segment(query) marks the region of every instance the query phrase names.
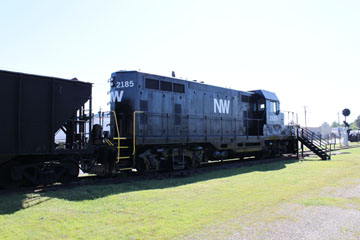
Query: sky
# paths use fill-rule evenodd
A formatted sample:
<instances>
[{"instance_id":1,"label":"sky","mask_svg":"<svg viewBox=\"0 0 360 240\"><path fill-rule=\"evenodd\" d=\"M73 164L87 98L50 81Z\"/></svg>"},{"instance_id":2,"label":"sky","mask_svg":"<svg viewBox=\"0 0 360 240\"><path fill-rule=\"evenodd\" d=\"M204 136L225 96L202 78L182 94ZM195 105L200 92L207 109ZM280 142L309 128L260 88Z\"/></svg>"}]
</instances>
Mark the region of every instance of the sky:
<instances>
[{"instance_id":1,"label":"sky","mask_svg":"<svg viewBox=\"0 0 360 240\"><path fill-rule=\"evenodd\" d=\"M280 99L281 109L285 111L285 121L297 118L300 125L305 126L305 107L307 114L307 126L318 126L325 122L331 123L337 120L340 112L340 121L345 120L341 113L344 108L350 108L351 114L347 119L350 123L360 115L359 98L360 94L360 1L308 0L299 1L259 0L250 1L236 0L108 0L99 1L89 0L65 0L59 1L37 0L0 0L0 69L65 78L76 78L80 80L93 83L93 111L108 110L109 94L109 85L107 81L112 73L121 70L139 70L150 73L169 76L173 70L178 78L202 81L209 84L245 91L261 89L275 92Z\"/></svg>"}]
</instances>

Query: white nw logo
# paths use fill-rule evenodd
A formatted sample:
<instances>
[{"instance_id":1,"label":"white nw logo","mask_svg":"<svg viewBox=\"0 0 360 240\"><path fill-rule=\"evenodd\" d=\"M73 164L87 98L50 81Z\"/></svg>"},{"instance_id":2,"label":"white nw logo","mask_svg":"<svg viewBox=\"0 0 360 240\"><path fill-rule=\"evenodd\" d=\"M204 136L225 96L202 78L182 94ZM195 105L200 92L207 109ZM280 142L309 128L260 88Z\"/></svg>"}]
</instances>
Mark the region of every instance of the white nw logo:
<instances>
[{"instance_id":1,"label":"white nw logo","mask_svg":"<svg viewBox=\"0 0 360 240\"><path fill-rule=\"evenodd\" d=\"M122 100L123 95L124 91L119 91L121 92L117 91L112 91L111 94L111 102L121 102Z\"/></svg>"},{"instance_id":2,"label":"white nw logo","mask_svg":"<svg viewBox=\"0 0 360 240\"><path fill-rule=\"evenodd\" d=\"M215 98L214 99L214 112L215 114L218 110L219 113L224 113L229 114L230 100L226 100L220 99L219 100Z\"/></svg>"}]
</instances>

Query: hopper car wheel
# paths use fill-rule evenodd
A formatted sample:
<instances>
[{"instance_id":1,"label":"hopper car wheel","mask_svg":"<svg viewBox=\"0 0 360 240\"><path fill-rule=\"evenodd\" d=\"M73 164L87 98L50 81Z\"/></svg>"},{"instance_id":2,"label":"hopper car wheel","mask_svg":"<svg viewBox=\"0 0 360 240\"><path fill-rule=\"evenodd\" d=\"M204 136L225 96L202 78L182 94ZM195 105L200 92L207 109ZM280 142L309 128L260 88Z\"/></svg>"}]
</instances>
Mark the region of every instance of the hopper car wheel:
<instances>
[{"instance_id":1,"label":"hopper car wheel","mask_svg":"<svg viewBox=\"0 0 360 240\"><path fill-rule=\"evenodd\" d=\"M64 184L68 184L77 180L79 173L79 167L76 162L68 161L64 163L64 166L65 170L60 178L60 182Z\"/></svg>"},{"instance_id":2,"label":"hopper car wheel","mask_svg":"<svg viewBox=\"0 0 360 240\"><path fill-rule=\"evenodd\" d=\"M10 162L12 163L3 164L5 165L0 166L0 188L5 189L10 189L19 187L22 183L22 176L18 177L17 176L15 180L12 174L19 175L14 172L16 171L15 169L19 164L15 162Z\"/></svg>"},{"instance_id":3,"label":"hopper car wheel","mask_svg":"<svg viewBox=\"0 0 360 240\"><path fill-rule=\"evenodd\" d=\"M41 170L38 166L32 166L24 169L23 175L26 184L32 186L36 186L41 184L40 178Z\"/></svg>"}]
</instances>

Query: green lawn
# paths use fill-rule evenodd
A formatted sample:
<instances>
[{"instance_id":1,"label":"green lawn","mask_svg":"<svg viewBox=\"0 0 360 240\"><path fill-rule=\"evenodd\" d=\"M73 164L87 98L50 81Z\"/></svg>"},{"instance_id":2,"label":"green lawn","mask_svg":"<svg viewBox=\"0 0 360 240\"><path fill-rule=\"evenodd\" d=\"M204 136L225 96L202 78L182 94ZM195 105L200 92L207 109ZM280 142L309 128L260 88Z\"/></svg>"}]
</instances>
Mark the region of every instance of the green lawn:
<instances>
[{"instance_id":1,"label":"green lawn","mask_svg":"<svg viewBox=\"0 0 360 240\"><path fill-rule=\"evenodd\" d=\"M243 168L217 171L184 178L157 180L98 186L88 186L59 191L36 194L19 194L0 196L0 239L164 239L183 238L192 233L203 231L210 226L228 222L249 213L257 213L266 209L276 208L282 203L296 200L301 196L310 192L315 192L325 186L334 186L359 179L360 165L360 148L342 150L350 154L345 154L333 156L331 161L322 161L317 158L307 159L301 162L295 161L286 161ZM313 204L316 199L304 204Z\"/></svg>"}]
</instances>

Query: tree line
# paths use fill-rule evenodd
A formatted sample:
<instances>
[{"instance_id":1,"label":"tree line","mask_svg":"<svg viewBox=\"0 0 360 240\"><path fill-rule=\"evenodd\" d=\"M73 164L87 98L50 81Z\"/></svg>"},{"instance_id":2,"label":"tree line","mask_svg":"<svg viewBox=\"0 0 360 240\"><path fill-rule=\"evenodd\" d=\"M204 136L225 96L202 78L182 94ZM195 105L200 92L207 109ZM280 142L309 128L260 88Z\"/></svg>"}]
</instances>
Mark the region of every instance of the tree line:
<instances>
[{"instance_id":1,"label":"tree line","mask_svg":"<svg viewBox=\"0 0 360 240\"><path fill-rule=\"evenodd\" d=\"M360 114L355 121L351 123L349 123L351 129L355 130L360 129ZM335 121L333 121L333 124L332 122L331 127L336 128L334 127L339 127L339 123ZM344 123L341 123L340 126L343 127L344 127Z\"/></svg>"}]
</instances>

